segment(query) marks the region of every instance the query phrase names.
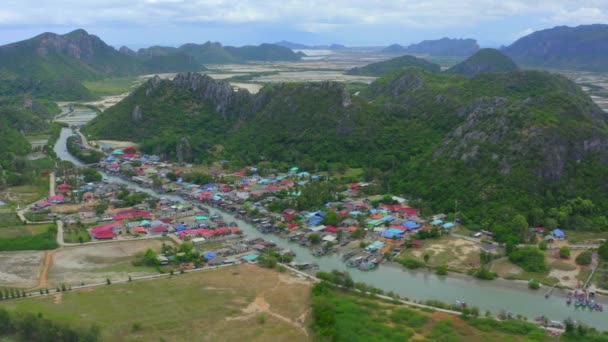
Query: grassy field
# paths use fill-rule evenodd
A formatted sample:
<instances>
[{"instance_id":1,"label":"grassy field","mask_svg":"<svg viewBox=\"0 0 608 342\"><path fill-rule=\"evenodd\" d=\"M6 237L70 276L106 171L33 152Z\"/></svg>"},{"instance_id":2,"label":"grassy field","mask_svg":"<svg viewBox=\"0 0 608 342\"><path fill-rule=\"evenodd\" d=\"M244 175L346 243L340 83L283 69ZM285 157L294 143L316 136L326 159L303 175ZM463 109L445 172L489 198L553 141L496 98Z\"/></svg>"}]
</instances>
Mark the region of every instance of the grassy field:
<instances>
[{"instance_id":1,"label":"grassy field","mask_svg":"<svg viewBox=\"0 0 608 342\"><path fill-rule=\"evenodd\" d=\"M310 341L308 327L310 296L310 288L308 284L284 274L250 265L241 265L217 270L178 275L168 278L101 287L85 291L74 291L43 298L30 298L24 300L1 302L1 306L11 310L40 313L45 317L74 325L90 326L93 322L101 327L103 340L113 341Z\"/></svg>"},{"instance_id":2,"label":"grassy field","mask_svg":"<svg viewBox=\"0 0 608 342\"><path fill-rule=\"evenodd\" d=\"M85 81L84 86L91 91L94 95L101 96L120 94L131 91L136 86L140 83L139 78L135 77L123 77L121 78L111 78L102 80L92 81Z\"/></svg>"},{"instance_id":3,"label":"grassy field","mask_svg":"<svg viewBox=\"0 0 608 342\"><path fill-rule=\"evenodd\" d=\"M527 281L531 279L535 279L546 285L553 285L559 282L559 279L554 278L549 276L549 272L541 273L543 272L529 272L523 271L520 267L510 262L507 257L492 261L490 268L490 270L496 273L501 277L506 279L517 280L522 280Z\"/></svg>"},{"instance_id":4,"label":"grassy field","mask_svg":"<svg viewBox=\"0 0 608 342\"><path fill-rule=\"evenodd\" d=\"M608 239L608 232L585 232L571 231L567 231L568 241L572 244L577 244L587 242L598 242L595 240L602 239Z\"/></svg>"},{"instance_id":5,"label":"grassy field","mask_svg":"<svg viewBox=\"0 0 608 342\"><path fill-rule=\"evenodd\" d=\"M23 225L16 214L8 213L10 214L0 214L0 251L35 250L53 249L57 247L54 234L48 232L55 228L54 224L30 225Z\"/></svg>"},{"instance_id":6,"label":"grassy field","mask_svg":"<svg viewBox=\"0 0 608 342\"><path fill-rule=\"evenodd\" d=\"M3 191L0 191L0 200L1 200L9 204L7 207L16 208L18 204L21 208L34 202L46 196L48 191L48 184L42 180L39 180L40 184L36 185L26 185L20 186L10 187ZM47 179L49 177L44 177Z\"/></svg>"}]
</instances>

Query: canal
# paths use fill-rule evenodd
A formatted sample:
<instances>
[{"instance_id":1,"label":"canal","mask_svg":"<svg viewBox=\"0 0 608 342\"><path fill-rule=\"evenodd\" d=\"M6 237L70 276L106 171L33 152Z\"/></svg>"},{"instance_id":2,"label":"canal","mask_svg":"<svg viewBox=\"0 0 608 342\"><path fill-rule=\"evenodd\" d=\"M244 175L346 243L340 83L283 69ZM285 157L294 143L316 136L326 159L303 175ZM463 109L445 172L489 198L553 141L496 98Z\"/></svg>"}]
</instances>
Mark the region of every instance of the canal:
<instances>
[{"instance_id":1,"label":"canal","mask_svg":"<svg viewBox=\"0 0 608 342\"><path fill-rule=\"evenodd\" d=\"M453 274L446 276L439 276L427 271L412 271L396 265L380 265L377 269L367 272L345 266L339 255L331 255L320 257L314 257L309 249L272 234L262 234L251 225L227 213L221 213L228 221L236 221L248 238L261 237L275 243L280 247L290 249L296 253L296 262L314 262L324 271L339 270L348 271L356 282L363 282L388 292L392 291L411 300L425 300L432 299L450 303L461 301L480 308L481 312L488 310L496 314L502 310L525 316L532 320L535 316L543 315L553 320L562 320L571 318L601 330L607 330L605 313L567 306L565 302L566 291L555 290L550 298L545 299L543 295L546 288L536 291L528 289L526 283L499 279L491 281L483 281L465 275ZM70 161L79 166L83 165L67 152L66 145L67 138L73 134L71 129L63 128L54 149L59 158ZM126 184L131 188L149 193L155 196L174 197L156 193L150 189L144 188L134 183L104 172L104 177L111 182ZM606 298L602 297L598 300L606 305ZM208 208L213 212L216 208Z\"/></svg>"}]
</instances>

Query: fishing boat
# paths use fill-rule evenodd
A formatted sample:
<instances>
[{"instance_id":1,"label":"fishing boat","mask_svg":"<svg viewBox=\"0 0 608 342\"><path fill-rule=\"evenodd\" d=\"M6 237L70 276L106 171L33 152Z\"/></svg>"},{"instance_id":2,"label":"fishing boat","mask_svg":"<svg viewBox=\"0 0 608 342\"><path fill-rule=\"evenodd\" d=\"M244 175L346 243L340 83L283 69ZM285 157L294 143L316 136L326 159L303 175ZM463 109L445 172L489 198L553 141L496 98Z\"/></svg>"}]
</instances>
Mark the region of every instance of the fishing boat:
<instances>
[{"instance_id":1,"label":"fishing boat","mask_svg":"<svg viewBox=\"0 0 608 342\"><path fill-rule=\"evenodd\" d=\"M363 258L364 257L360 256L353 259L349 259L346 263L346 266L351 267L357 267L362 262Z\"/></svg>"},{"instance_id":2,"label":"fishing boat","mask_svg":"<svg viewBox=\"0 0 608 342\"><path fill-rule=\"evenodd\" d=\"M376 268L376 264L372 262L362 262L359 266L358 268L363 271L368 271L373 269Z\"/></svg>"}]
</instances>

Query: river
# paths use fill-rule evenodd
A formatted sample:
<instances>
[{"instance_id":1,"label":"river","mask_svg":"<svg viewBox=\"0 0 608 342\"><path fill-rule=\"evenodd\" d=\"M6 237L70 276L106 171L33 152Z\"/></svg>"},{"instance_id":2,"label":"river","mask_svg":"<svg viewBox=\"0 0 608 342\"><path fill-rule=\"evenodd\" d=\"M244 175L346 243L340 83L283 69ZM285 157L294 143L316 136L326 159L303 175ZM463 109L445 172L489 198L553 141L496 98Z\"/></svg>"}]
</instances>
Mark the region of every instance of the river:
<instances>
[{"instance_id":1,"label":"river","mask_svg":"<svg viewBox=\"0 0 608 342\"><path fill-rule=\"evenodd\" d=\"M531 319L539 315L544 315L550 319L561 321L569 317L601 330L607 329L605 313L576 308L565 304L565 292L556 289L548 300L542 295L548 289L544 287L536 291L528 289L526 283L499 279L492 281L483 281L465 275L453 274L446 276L439 276L426 271L411 271L395 265L380 265L378 269L366 272L353 268L347 268L339 255L331 255L320 257L314 257L309 249L272 234L263 234L249 224L227 213L222 213L228 221L235 221L248 237L262 237L275 243L280 247L290 249L296 253L296 262L316 262L322 271L341 270L348 271L356 282L363 282L386 291L392 291L411 300L421 300L434 299L453 304L458 300L480 308L481 312L490 311L496 314L502 310L523 315ZM59 158L70 161L78 165L83 165L69 154L66 148L66 140L72 133L70 129L64 127L54 149ZM103 174L110 182L126 184L130 187L156 196L173 197L157 194L153 190L141 187L137 184L109 174ZM606 298L600 296L599 301L608 307Z\"/></svg>"}]
</instances>

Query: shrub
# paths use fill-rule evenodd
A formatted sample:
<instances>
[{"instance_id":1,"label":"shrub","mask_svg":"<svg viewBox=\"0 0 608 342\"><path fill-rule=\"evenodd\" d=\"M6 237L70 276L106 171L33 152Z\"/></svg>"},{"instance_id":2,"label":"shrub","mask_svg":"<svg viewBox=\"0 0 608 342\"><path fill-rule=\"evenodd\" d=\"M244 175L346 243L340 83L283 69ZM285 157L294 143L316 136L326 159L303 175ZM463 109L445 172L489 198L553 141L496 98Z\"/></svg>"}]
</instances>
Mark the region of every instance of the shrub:
<instances>
[{"instance_id":1,"label":"shrub","mask_svg":"<svg viewBox=\"0 0 608 342\"><path fill-rule=\"evenodd\" d=\"M420 268L425 266L426 265L422 262L418 260L411 258L404 258L406 259L401 259L397 260L398 262L404 266L409 269L415 269Z\"/></svg>"},{"instance_id":2,"label":"shrub","mask_svg":"<svg viewBox=\"0 0 608 342\"><path fill-rule=\"evenodd\" d=\"M545 260L545 254L540 250L536 247L525 247L518 249L514 250L509 256L509 260L514 263L518 265L528 272L544 272L548 270Z\"/></svg>"},{"instance_id":3,"label":"shrub","mask_svg":"<svg viewBox=\"0 0 608 342\"><path fill-rule=\"evenodd\" d=\"M536 279L531 279L528 283L529 288L532 289L536 290L540 288L540 284L539 281L535 280Z\"/></svg>"},{"instance_id":4,"label":"shrub","mask_svg":"<svg viewBox=\"0 0 608 342\"><path fill-rule=\"evenodd\" d=\"M576 257L575 262L579 265L587 265L591 264L592 260L592 252L590 251L585 251L581 253Z\"/></svg>"},{"instance_id":5,"label":"shrub","mask_svg":"<svg viewBox=\"0 0 608 342\"><path fill-rule=\"evenodd\" d=\"M439 275L447 275L448 271L448 269L447 265L440 265L436 267L436 274Z\"/></svg>"},{"instance_id":6,"label":"shrub","mask_svg":"<svg viewBox=\"0 0 608 342\"><path fill-rule=\"evenodd\" d=\"M559 254L560 258L564 259L568 259L570 257L571 251L570 253L570 249L568 246L564 246L559 249Z\"/></svg>"},{"instance_id":7,"label":"shrub","mask_svg":"<svg viewBox=\"0 0 608 342\"><path fill-rule=\"evenodd\" d=\"M497 274L484 267L481 267L473 273L474 276L479 279L486 280L492 280L496 278Z\"/></svg>"}]
</instances>

